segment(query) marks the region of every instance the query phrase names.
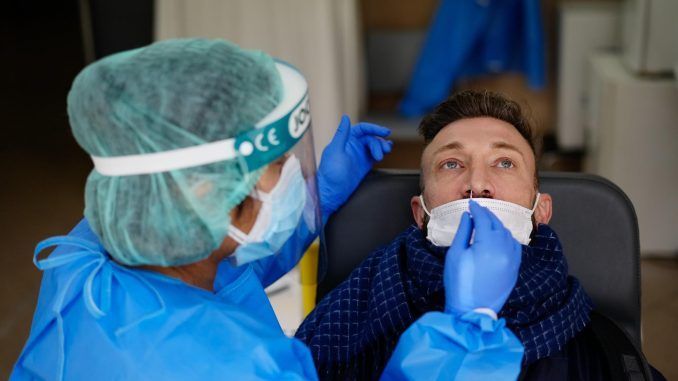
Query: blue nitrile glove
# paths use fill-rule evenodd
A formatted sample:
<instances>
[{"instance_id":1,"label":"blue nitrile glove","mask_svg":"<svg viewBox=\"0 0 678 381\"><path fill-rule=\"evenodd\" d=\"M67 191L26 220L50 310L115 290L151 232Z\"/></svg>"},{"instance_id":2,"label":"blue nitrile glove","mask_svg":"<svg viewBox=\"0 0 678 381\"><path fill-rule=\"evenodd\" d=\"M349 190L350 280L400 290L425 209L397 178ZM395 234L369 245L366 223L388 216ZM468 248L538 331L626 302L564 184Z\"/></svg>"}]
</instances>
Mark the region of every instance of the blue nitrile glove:
<instances>
[{"instance_id":1,"label":"blue nitrile glove","mask_svg":"<svg viewBox=\"0 0 678 381\"><path fill-rule=\"evenodd\" d=\"M446 255L444 274L444 281L446 300L446 311L461 314L480 308L490 309L496 313L500 311L515 286L521 261L522 246L513 238L510 232L492 212L471 200L470 205L470 213L464 213L455 237ZM474 232L473 243L469 243Z\"/></svg>"},{"instance_id":2,"label":"blue nitrile glove","mask_svg":"<svg viewBox=\"0 0 678 381\"><path fill-rule=\"evenodd\" d=\"M341 207L355 190L374 163L382 160L385 153L391 152L392 142L384 139L390 134L390 129L370 123L359 123L352 126L348 116L343 115L333 139L323 151L317 175L320 201L322 214L324 220Z\"/></svg>"}]
</instances>

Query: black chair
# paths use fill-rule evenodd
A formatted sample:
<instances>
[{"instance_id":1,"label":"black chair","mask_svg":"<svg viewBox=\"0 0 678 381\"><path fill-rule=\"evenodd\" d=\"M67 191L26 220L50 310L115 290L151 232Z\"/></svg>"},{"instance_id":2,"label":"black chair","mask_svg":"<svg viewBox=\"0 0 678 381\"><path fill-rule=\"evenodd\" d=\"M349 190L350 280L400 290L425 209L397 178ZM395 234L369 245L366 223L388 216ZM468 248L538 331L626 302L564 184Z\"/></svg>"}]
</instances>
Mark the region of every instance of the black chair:
<instances>
[{"instance_id":1,"label":"black chair","mask_svg":"<svg viewBox=\"0 0 678 381\"><path fill-rule=\"evenodd\" d=\"M540 177L541 191L553 195L553 217L550 224L560 237L571 273L579 279L594 302L596 309L613 320L626 331L636 346L640 349L640 285L638 225L633 205L621 189L606 179L592 175L576 173L555 173L543 173ZM412 171L390 171L380 170L371 172L342 209L329 220L325 230L323 249L326 255L327 270L318 287L318 300L344 280L355 267L375 249L390 242L401 232L414 222L410 207L410 197L419 194L419 173Z\"/></svg>"}]
</instances>

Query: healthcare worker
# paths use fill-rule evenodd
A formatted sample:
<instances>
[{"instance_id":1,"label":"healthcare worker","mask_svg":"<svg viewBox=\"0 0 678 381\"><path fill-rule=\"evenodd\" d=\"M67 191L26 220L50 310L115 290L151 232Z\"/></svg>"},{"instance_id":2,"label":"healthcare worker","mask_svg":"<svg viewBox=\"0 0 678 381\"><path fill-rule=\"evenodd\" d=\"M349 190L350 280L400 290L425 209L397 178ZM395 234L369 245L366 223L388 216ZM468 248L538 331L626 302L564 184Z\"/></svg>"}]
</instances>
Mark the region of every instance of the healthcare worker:
<instances>
[{"instance_id":1,"label":"healthcare worker","mask_svg":"<svg viewBox=\"0 0 678 381\"><path fill-rule=\"evenodd\" d=\"M350 196L373 163L391 150L386 128L368 124L351 125L345 116L325 152L316 175L306 80L296 69L263 53L243 50L223 40L190 39L165 41L110 56L85 68L76 78L68 97L69 118L75 139L91 156L95 167L86 181L85 218L66 236L49 238L37 245L33 261L44 273L30 335L10 380L57 380L318 379L309 351L300 341L284 336L263 289L293 267L326 220ZM445 274L449 302L447 311L426 314L405 333L385 373L383 379L422 379L492 375L502 379L515 379L519 370L523 346L496 316L516 280L520 255L519 246L492 213L476 205L464 217L448 256ZM488 257L498 258L500 265L488 266ZM57 247L48 256L39 256L46 248ZM471 275L471 286L460 284Z\"/></svg>"}]
</instances>

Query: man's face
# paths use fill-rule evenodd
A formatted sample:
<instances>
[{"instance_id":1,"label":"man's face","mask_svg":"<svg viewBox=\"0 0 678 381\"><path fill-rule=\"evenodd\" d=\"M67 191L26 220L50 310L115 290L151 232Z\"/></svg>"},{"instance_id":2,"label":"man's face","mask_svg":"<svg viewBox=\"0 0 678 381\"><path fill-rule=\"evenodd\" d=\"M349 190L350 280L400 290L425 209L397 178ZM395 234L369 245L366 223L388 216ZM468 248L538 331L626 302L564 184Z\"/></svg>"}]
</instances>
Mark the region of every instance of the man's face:
<instances>
[{"instance_id":1,"label":"man's face","mask_svg":"<svg viewBox=\"0 0 678 381\"><path fill-rule=\"evenodd\" d=\"M469 197L472 191L473 197L487 197L514 203L529 209L533 207L537 191L535 181L536 164L534 155L528 143L512 125L500 120L488 117L480 117L458 120L448 125L439 132L423 152L421 164L424 188L423 197L428 210L455 200ZM551 197L547 194L542 194L534 216L537 223L548 223L551 216ZM422 229L424 221L424 211L417 196L411 199L413 213L417 223Z\"/></svg>"}]
</instances>

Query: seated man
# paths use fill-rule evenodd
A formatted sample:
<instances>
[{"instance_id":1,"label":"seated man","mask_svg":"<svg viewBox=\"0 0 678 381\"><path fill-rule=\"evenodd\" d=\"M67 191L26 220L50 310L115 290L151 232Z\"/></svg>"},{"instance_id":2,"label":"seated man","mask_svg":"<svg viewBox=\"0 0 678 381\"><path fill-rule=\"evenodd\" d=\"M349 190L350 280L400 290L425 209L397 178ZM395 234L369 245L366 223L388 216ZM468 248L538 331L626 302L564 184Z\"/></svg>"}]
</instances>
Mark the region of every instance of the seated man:
<instances>
[{"instance_id":1,"label":"seated man","mask_svg":"<svg viewBox=\"0 0 678 381\"><path fill-rule=\"evenodd\" d=\"M616 379L602 347L591 327L592 302L576 278L568 275L568 267L556 234L547 224L552 216L552 198L547 194L540 194L531 126L516 103L494 93L466 91L452 96L421 121L419 130L426 144L421 161L421 194L410 199L415 223L388 245L376 250L337 287L324 298L302 324L296 336L310 347L321 379L377 379L383 370L401 335L415 320L427 311L441 311L444 307L443 273L445 254L454 236L462 213L468 209L468 198L475 198L494 213L523 246L518 281L499 314L524 345L524 354L520 380ZM664 379L653 369L654 379Z\"/></svg>"}]
</instances>

